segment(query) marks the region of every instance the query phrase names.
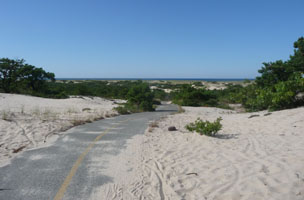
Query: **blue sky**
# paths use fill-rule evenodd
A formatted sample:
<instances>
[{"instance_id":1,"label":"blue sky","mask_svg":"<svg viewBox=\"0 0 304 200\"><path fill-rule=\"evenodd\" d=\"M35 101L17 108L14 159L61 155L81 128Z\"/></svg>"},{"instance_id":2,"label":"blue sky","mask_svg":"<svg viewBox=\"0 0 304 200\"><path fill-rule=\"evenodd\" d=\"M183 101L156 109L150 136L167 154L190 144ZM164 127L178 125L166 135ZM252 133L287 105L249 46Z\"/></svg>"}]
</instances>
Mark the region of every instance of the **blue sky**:
<instances>
[{"instance_id":1,"label":"blue sky","mask_svg":"<svg viewBox=\"0 0 304 200\"><path fill-rule=\"evenodd\" d=\"M304 0L221 0L206 1L200 0L109 0L105 1L81 0L0 0L1 9L0 16L0 57L23 58L30 64L43 68L47 71L54 72L58 78L162 78L253 78L258 75L257 70L262 66L262 62L274 61L280 59L286 60L293 51L293 44L300 36L304 36L304 16L303 12Z\"/></svg>"}]
</instances>

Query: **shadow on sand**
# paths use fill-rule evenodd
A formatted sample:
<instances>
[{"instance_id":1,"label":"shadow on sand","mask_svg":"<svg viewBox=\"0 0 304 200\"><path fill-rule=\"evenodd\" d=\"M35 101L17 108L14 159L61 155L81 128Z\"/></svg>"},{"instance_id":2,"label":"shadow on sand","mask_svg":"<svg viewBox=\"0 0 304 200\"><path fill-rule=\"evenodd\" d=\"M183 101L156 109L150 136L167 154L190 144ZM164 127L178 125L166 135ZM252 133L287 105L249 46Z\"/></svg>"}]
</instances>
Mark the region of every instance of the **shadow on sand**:
<instances>
[{"instance_id":1,"label":"shadow on sand","mask_svg":"<svg viewBox=\"0 0 304 200\"><path fill-rule=\"evenodd\" d=\"M237 139L239 135L240 134L217 134L214 136L213 137L220 139Z\"/></svg>"}]
</instances>

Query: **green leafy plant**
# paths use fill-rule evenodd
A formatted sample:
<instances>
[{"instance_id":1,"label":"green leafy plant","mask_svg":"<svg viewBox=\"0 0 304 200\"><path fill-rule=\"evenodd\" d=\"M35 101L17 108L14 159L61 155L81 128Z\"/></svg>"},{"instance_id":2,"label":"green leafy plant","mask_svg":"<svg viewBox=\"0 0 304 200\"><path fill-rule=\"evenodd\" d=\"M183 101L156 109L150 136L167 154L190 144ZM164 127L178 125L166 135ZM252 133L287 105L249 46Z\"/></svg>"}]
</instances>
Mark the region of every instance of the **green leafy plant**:
<instances>
[{"instance_id":1,"label":"green leafy plant","mask_svg":"<svg viewBox=\"0 0 304 200\"><path fill-rule=\"evenodd\" d=\"M199 118L193 123L191 123L185 126L186 129L192 132L194 131L200 134L200 135L215 136L222 127L222 124L219 122L223 119L220 117L213 122L207 121L203 121Z\"/></svg>"},{"instance_id":2,"label":"green leafy plant","mask_svg":"<svg viewBox=\"0 0 304 200\"><path fill-rule=\"evenodd\" d=\"M207 90L203 89L197 89L193 87L189 84L184 84L177 92L173 93L174 97L173 98L173 103L183 106L216 106L218 101L214 91Z\"/></svg>"},{"instance_id":3,"label":"green leafy plant","mask_svg":"<svg viewBox=\"0 0 304 200\"><path fill-rule=\"evenodd\" d=\"M118 113L123 115L130 114L130 111L128 110L129 109L124 106L117 106L119 107L115 107L114 110L116 110Z\"/></svg>"},{"instance_id":4,"label":"green leafy plant","mask_svg":"<svg viewBox=\"0 0 304 200\"><path fill-rule=\"evenodd\" d=\"M130 106L135 107L138 112L147 111L154 111L153 104L153 100L154 96L151 90L150 89L148 84L144 83L141 81L137 81L135 85L132 86L127 94L127 104L132 105Z\"/></svg>"},{"instance_id":5,"label":"green leafy plant","mask_svg":"<svg viewBox=\"0 0 304 200\"><path fill-rule=\"evenodd\" d=\"M256 111L265 109L274 110L278 110L296 107L304 104L303 99L297 99L297 94L304 92L304 80L300 73L295 73L290 79L286 81L282 81L277 83L272 86L261 88L255 88L255 96L247 96L244 102L243 101L245 108L249 111Z\"/></svg>"}]
</instances>

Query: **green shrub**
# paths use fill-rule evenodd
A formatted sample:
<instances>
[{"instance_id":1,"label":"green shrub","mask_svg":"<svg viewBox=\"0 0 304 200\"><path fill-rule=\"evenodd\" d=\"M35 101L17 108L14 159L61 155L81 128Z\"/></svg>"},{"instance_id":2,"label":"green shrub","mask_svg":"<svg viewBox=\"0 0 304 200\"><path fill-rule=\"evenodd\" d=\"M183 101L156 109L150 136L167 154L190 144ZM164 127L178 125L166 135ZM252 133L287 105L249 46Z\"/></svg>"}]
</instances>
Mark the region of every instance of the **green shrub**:
<instances>
[{"instance_id":1,"label":"green shrub","mask_svg":"<svg viewBox=\"0 0 304 200\"><path fill-rule=\"evenodd\" d=\"M184 84L178 91L174 93L173 102L174 103L183 106L216 106L218 101L214 91L207 90L203 89L197 89L188 84Z\"/></svg>"},{"instance_id":2,"label":"green shrub","mask_svg":"<svg viewBox=\"0 0 304 200\"><path fill-rule=\"evenodd\" d=\"M54 95L54 98L61 99L69 98L69 96L63 91L58 94Z\"/></svg>"},{"instance_id":3,"label":"green shrub","mask_svg":"<svg viewBox=\"0 0 304 200\"><path fill-rule=\"evenodd\" d=\"M147 83L143 83L142 81L137 81L136 84L131 87L127 94L127 104L131 106L131 107L135 107L137 112L150 111L154 111L153 104L153 100L154 96Z\"/></svg>"},{"instance_id":4,"label":"green shrub","mask_svg":"<svg viewBox=\"0 0 304 200\"><path fill-rule=\"evenodd\" d=\"M161 101L157 100L153 100L153 105L161 105Z\"/></svg>"},{"instance_id":5,"label":"green shrub","mask_svg":"<svg viewBox=\"0 0 304 200\"><path fill-rule=\"evenodd\" d=\"M120 106L115 108L114 108L118 113L123 115L130 114L129 110L124 106Z\"/></svg>"},{"instance_id":6,"label":"green shrub","mask_svg":"<svg viewBox=\"0 0 304 200\"><path fill-rule=\"evenodd\" d=\"M243 103L245 107L248 111L257 111L266 109L273 110L278 110L296 107L299 106L304 105L303 99L296 99L297 94L304 91L304 80L301 76L301 74L296 74L286 81L282 81L272 86L261 88L255 88L255 96L247 96Z\"/></svg>"},{"instance_id":7,"label":"green shrub","mask_svg":"<svg viewBox=\"0 0 304 200\"><path fill-rule=\"evenodd\" d=\"M128 102L118 107L114 108L119 114L124 114L122 115L128 114L141 112L146 111L148 110L145 110L149 105L146 104L146 102L142 102L140 105L140 106L135 105Z\"/></svg>"},{"instance_id":8,"label":"green shrub","mask_svg":"<svg viewBox=\"0 0 304 200\"><path fill-rule=\"evenodd\" d=\"M212 122L207 121L203 121L199 118L193 123L188 124L185 128L190 131L192 132L194 131L199 133L200 135L215 136L220 129L221 131L222 125L220 122L222 120L221 116L220 118L217 118L216 121Z\"/></svg>"},{"instance_id":9,"label":"green shrub","mask_svg":"<svg viewBox=\"0 0 304 200\"><path fill-rule=\"evenodd\" d=\"M299 76L298 74L298 76L292 79L284 82L280 82L273 87L275 87L275 91L272 95L272 100L270 105L269 108L273 110L277 110L281 109L290 108L298 106L303 105L303 104L302 100L297 100L296 96L299 92L303 92L304 90L304 79Z\"/></svg>"},{"instance_id":10,"label":"green shrub","mask_svg":"<svg viewBox=\"0 0 304 200\"><path fill-rule=\"evenodd\" d=\"M168 100L170 100L170 94L166 93L164 90L160 89L154 89L153 91L154 97L155 99L167 101Z\"/></svg>"}]
</instances>

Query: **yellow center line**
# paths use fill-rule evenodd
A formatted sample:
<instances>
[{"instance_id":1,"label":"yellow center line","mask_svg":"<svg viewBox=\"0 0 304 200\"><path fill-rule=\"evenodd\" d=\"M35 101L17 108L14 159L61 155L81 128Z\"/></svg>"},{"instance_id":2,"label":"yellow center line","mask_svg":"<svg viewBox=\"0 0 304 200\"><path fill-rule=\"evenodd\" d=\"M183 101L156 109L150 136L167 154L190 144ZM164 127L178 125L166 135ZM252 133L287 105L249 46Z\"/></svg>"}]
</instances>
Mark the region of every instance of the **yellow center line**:
<instances>
[{"instance_id":1,"label":"yellow center line","mask_svg":"<svg viewBox=\"0 0 304 200\"><path fill-rule=\"evenodd\" d=\"M107 129L102 133L95 138L94 140L85 150L78 158L76 162L75 162L68 175L65 179L55 197L54 196L54 200L60 200L62 199L67 188L80 165L85 157L93 147L97 141L98 141L106 134L111 130L114 128L115 128L124 122L129 121L129 119L120 122L117 124Z\"/></svg>"}]
</instances>

